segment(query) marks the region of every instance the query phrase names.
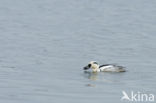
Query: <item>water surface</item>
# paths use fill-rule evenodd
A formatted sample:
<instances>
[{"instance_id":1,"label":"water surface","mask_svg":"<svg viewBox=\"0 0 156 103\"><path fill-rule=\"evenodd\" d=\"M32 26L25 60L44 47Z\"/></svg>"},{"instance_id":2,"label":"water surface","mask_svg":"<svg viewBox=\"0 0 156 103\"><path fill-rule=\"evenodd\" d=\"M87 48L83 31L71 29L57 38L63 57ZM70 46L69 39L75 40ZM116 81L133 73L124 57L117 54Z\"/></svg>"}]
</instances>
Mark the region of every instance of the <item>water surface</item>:
<instances>
[{"instance_id":1,"label":"water surface","mask_svg":"<svg viewBox=\"0 0 156 103\"><path fill-rule=\"evenodd\" d=\"M0 102L3 103L77 103L102 103L106 102L113 103L121 103L122 91L124 90L128 92L133 91L137 91L156 94L156 51L156 35L155 37L156 29L156 1L154 0L73 0L6 0L0 0L0 78ZM83 71L83 67L91 60L97 60L100 64L111 63L116 63L125 66L128 72L122 73L92 73Z\"/></svg>"}]
</instances>

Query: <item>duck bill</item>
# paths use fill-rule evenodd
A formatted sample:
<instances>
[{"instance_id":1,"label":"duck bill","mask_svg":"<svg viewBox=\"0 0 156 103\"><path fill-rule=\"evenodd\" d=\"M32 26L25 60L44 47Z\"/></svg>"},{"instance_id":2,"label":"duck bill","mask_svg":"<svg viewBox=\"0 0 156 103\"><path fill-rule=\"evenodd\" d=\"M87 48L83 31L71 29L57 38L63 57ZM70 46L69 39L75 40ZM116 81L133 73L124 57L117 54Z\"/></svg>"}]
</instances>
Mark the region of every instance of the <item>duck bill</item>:
<instances>
[{"instance_id":1,"label":"duck bill","mask_svg":"<svg viewBox=\"0 0 156 103\"><path fill-rule=\"evenodd\" d=\"M87 70L91 68L88 66L86 66L82 69Z\"/></svg>"}]
</instances>

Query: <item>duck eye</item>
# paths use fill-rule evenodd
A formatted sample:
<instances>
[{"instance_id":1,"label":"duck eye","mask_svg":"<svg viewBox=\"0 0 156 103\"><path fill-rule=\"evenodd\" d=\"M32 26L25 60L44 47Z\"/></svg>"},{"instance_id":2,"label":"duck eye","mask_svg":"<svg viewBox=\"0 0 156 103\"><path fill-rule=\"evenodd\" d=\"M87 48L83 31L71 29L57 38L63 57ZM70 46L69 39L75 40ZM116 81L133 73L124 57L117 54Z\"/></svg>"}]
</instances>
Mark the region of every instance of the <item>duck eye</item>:
<instances>
[{"instance_id":1,"label":"duck eye","mask_svg":"<svg viewBox=\"0 0 156 103\"><path fill-rule=\"evenodd\" d=\"M91 66L91 64L88 64L89 69Z\"/></svg>"}]
</instances>

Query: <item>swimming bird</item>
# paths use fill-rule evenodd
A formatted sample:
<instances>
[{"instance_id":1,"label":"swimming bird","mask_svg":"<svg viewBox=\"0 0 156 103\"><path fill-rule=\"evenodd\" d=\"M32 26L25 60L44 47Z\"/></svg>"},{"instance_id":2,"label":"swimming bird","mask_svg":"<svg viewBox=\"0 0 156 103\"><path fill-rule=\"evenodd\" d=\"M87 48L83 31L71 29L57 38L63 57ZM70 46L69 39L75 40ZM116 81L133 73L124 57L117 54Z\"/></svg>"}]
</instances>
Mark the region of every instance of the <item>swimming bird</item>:
<instances>
[{"instance_id":1,"label":"swimming bird","mask_svg":"<svg viewBox=\"0 0 156 103\"><path fill-rule=\"evenodd\" d=\"M125 70L126 72L125 67L113 64L108 64L100 65L95 61L91 61L91 63L90 61L88 65L84 67L84 70L87 70L91 68L93 72L125 72Z\"/></svg>"}]
</instances>

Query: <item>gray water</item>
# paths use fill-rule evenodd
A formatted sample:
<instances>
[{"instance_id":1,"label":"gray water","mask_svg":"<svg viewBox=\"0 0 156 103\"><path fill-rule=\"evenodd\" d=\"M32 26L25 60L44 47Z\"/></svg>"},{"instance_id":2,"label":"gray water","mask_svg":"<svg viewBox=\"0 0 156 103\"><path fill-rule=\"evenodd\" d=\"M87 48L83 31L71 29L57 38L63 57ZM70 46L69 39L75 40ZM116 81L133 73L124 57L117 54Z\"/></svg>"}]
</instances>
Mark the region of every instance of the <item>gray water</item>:
<instances>
[{"instance_id":1,"label":"gray water","mask_svg":"<svg viewBox=\"0 0 156 103\"><path fill-rule=\"evenodd\" d=\"M145 93L151 93L156 95L156 17L156 0L0 0L0 103L118 103L123 102L119 99L122 97L122 91L130 92L131 91ZM123 73L92 73L83 71L83 67L91 60L97 60L100 64L111 63L115 63L126 67L127 72Z\"/></svg>"}]
</instances>

